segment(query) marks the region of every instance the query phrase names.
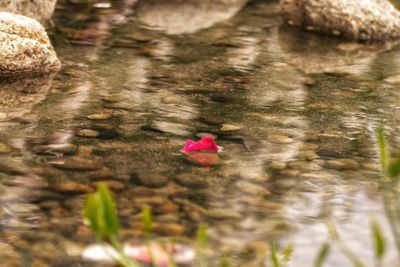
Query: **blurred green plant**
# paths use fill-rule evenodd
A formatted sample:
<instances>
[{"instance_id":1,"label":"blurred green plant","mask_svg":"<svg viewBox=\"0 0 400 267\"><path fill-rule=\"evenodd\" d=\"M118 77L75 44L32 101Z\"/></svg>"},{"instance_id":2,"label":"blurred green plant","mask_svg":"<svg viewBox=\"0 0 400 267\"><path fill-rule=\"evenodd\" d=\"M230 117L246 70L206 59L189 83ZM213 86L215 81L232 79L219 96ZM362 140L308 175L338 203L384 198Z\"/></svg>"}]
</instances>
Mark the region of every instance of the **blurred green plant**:
<instances>
[{"instance_id":1,"label":"blurred green plant","mask_svg":"<svg viewBox=\"0 0 400 267\"><path fill-rule=\"evenodd\" d=\"M122 245L116 237L120 228L115 202L110 191L105 184L99 184L96 192L88 195L83 210L84 221L89 225L94 232L96 237L96 242L103 247L105 252L117 263L123 267L141 267L143 266L131 258L124 253ZM341 241L333 224L327 224L330 237L330 241L323 244L319 250L314 262L314 267L323 267L331 250L331 246L334 245L348 258L354 267L364 267L362 261ZM200 224L196 236L196 261L194 266L199 267L208 267L208 262L205 251L208 243L207 228L206 224ZM373 217L371 220L371 229L376 259L376 266L380 266L386 250L386 241L377 220ZM293 253L293 247L291 243L287 244L282 250L278 249L276 243L272 242L270 245L270 252L271 262L273 267L285 267L291 258ZM142 211L142 219L144 227L146 242L152 265L155 266L151 248L153 240L153 219L150 207L145 206ZM169 258L169 263L168 267L176 267L174 260L167 247L167 243L161 243L161 247L165 250ZM230 267L229 258L225 256L220 258L219 267ZM383 145L386 141L382 137ZM107 249L111 246L113 251Z\"/></svg>"},{"instance_id":2,"label":"blurred green plant","mask_svg":"<svg viewBox=\"0 0 400 267\"><path fill-rule=\"evenodd\" d=\"M381 262L386 250L386 242L381 229L375 217L374 216L371 220L371 231L373 236L375 251L375 255L378 267L380 264L381 266Z\"/></svg>"},{"instance_id":3,"label":"blurred green plant","mask_svg":"<svg viewBox=\"0 0 400 267\"><path fill-rule=\"evenodd\" d=\"M196 234L196 244L197 242L196 249L196 256L197 254L196 262L196 266L201 267L207 267L207 261L205 253L206 246L208 241L207 230L207 226L204 224L200 224Z\"/></svg>"},{"instance_id":4,"label":"blurred green plant","mask_svg":"<svg viewBox=\"0 0 400 267\"><path fill-rule=\"evenodd\" d=\"M381 168L380 189L384 202L386 214L389 221L398 250L400 250L400 216L398 207L400 206L400 194L398 193L400 189L400 158L399 154L396 158L391 159L391 153L383 125L381 125L376 130L378 149L378 154ZM375 246L377 261L378 267L385 251L385 246L379 241L380 237L376 231L380 229L373 225L373 232L375 232Z\"/></svg>"},{"instance_id":5,"label":"blurred green plant","mask_svg":"<svg viewBox=\"0 0 400 267\"><path fill-rule=\"evenodd\" d=\"M89 225L95 234L97 243L105 248L103 250L121 266L126 267L140 267L140 265L124 253L122 245L117 238L117 235L120 227L114 200L110 192L105 184L99 184L96 192L87 197L83 210L83 215L85 223ZM110 253L109 249L106 249L110 246L114 249L116 253Z\"/></svg>"},{"instance_id":6,"label":"blurred green plant","mask_svg":"<svg viewBox=\"0 0 400 267\"><path fill-rule=\"evenodd\" d=\"M293 253L293 247L291 243L287 244L283 249L282 251L278 251L277 246L275 242L272 242L270 245L270 249L272 266L275 267L284 267L290 260Z\"/></svg>"},{"instance_id":7,"label":"blurred green plant","mask_svg":"<svg viewBox=\"0 0 400 267\"><path fill-rule=\"evenodd\" d=\"M396 159L392 160L390 156L390 148L387 142L387 138L383 126L379 126L377 130L377 136L378 152L381 170L382 178L383 182L384 181L392 182L397 181L400 175L400 154Z\"/></svg>"},{"instance_id":8,"label":"blurred green plant","mask_svg":"<svg viewBox=\"0 0 400 267\"><path fill-rule=\"evenodd\" d=\"M328 255L329 255L330 249L330 244L327 242L323 244L320 249L315 260L314 267L322 267L326 260Z\"/></svg>"},{"instance_id":9,"label":"blurred green plant","mask_svg":"<svg viewBox=\"0 0 400 267\"><path fill-rule=\"evenodd\" d=\"M222 258L221 256L219 267L230 267L230 262L228 257L227 256L223 256Z\"/></svg>"},{"instance_id":10,"label":"blurred green plant","mask_svg":"<svg viewBox=\"0 0 400 267\"><path fill-rule=\"evenodd\" d=\"M153 233L153 218L151 212L151 210L149 206L144 206L142 210L142 222L143 220L145 234L146 242L147 249L150 257L151 264L153 265L154 263L154 256L152 252L151 245L151 241ZM167 251L166 247L165 250Z\"/></svg>"},{"instance_id":11,"label":"blurred green plant","mask_svg":"<svg viewBox=\"0 0 400 267\"><path fill-rule=\"evenodd\" d=\"M95 234L97 243L103 247L105 252L117 263L123 267L141 267L142 265L126 255L120 242L117 237L120 226L117 214L116 205L111 193L105 184L100 183L97 188L96 192L88 195L86 199L83 211L84 222L89 225ZM154 265L154 258L152 254L153 230L153 219L150 207L146 206L142 210L142 221L144 225L146 244L152 265ZM207 261L205 257L205 250L208 242L207 231L207 225L201 224L197 231L197 267L207 267ZM167 247L167 244L161 242L160 245L169 257L169 267L176 267L174 260ZM222 259L220 266L229 267L229 263L228 259ZM108 249L111 245L112 250Z\"/></svg>"},{"instance_id":12,"label":"blurred green plant","mask_svg":"<svg viewBox=\"0 0 400 267\"><path fill-rule=\"evenodd\" d=\"M398 0L389 0L392 4L393 6L400 10L400 1Z\"/></svg>"},{"instance_id":13,"label":"blurred green plant","mask_svg":"<svg viewBox=\"0 0 400 267\"><path fill-rule=\"evenodd\" d=\"M354 267L363 267L365 266L361 259L352 251L347 247L345 242L341 241L335 227L332 223L328 223L328 231L330 235L331 239L330 243L326 242L321 248L315 261L314 267L322 267L328 256L330 249L331 245L334 245L347 257ZM378 222L375 217L371 217L370 223L371 227L372 239L374 245L374 249L376 261L376 266L379 267L386 251L386 241Z\"/></svg>"}]
</instances>

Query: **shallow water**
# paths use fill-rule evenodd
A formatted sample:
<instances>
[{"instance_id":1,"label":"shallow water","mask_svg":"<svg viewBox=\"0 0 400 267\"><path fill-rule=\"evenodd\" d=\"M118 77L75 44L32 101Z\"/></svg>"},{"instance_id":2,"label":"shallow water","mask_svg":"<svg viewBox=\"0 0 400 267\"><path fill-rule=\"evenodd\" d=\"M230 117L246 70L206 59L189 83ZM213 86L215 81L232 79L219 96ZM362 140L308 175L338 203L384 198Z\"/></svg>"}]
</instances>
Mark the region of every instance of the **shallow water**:
<instances>
[{"instance_id":1,"label":"shallow water","mask_svg":"<svg viewBox=\"0 0 400 267\"><path fill-rule=\"evenodd\" d=\"M60 6L56 14L57 28L52 34L56 49L64 63L64 69L54 76L22 81L2 83L0 110L1 192L0 230L3 266L93 266L80 258L81 249L95 241L92 234L82 221L81 210L86 192L92 191L98 181L107 181L115 191L123 230L120 238L125 241L140 242L143 238L139 209L146 204L153 207L157 236L179 237L185 242L192 244L198 224L208 223L211 266L217 266L219 256L228 255L233 266L270 266L269 246L273 241L281 248L292 242L294 252L288 266L311 266L321 246L326 242L332 243L332 250L325 266L353 266L340 247L344 245L368 266L375 266L370 220L373 215L377 219L385 237L387 250L382 266L399 266L399 217L400 201L398 186L380 185L375 142L375 128L380 122L385 124L392 146L398 149L399 117L399 47L384 52L380 47L365 47L297 31L283 26L276 3L251 3L239 12L244 0L233 7L152 2L139 3L134 14L120 13L131 3L127 1L113 8L105 3L86 13L82 7ZM197 139L207 134L213 135L224 149L213 167L202 167L179 153L187 138ZM340 241L330 242L334 227Z\"/></svg>"}]
</instances>

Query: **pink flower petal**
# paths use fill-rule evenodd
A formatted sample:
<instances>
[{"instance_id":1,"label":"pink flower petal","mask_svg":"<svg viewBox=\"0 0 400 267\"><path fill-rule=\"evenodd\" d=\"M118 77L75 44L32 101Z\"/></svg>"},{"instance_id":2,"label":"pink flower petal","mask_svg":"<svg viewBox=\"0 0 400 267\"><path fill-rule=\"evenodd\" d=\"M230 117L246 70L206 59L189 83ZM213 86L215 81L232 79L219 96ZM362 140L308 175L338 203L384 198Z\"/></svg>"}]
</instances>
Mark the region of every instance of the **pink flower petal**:
<instances>
[{"instance_id":1,"label":"pink flower petal","mask_svg":"<svg viewBox=\"0 0 400 267\"><path fill-rule=\"evenodd\" d=\"M217 152L222 150L222 147L219 147L215 142L212 136L207 136L196 142L192 140L187 140L185 145L183 149L181 151L186 154L192 152L198 151L202 151Z\"/></svg>"}]
</instances>

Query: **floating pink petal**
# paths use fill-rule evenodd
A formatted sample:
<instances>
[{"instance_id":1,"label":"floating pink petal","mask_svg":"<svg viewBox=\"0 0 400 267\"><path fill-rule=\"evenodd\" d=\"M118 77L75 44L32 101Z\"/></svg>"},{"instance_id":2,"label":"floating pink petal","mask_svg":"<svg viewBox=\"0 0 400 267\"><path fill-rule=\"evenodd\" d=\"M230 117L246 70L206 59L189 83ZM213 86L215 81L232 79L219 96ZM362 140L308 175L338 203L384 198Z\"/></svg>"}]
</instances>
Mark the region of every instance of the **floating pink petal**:
<instances>
[{"instance_id":1,"label":"floating pink petal","mask_svg":"<svg viewBox=\"0 0 400 267\"><path fill-rule=\"evenodd\" d=\"M211 136L206 136L200 140L196 142L192 140L187 140L185 145L183 149L181 151L186 154L192 152L200 151L217 152L222 150L222 147L218 146L215 142L213 137Z\"/></svg>"}]
</instances>

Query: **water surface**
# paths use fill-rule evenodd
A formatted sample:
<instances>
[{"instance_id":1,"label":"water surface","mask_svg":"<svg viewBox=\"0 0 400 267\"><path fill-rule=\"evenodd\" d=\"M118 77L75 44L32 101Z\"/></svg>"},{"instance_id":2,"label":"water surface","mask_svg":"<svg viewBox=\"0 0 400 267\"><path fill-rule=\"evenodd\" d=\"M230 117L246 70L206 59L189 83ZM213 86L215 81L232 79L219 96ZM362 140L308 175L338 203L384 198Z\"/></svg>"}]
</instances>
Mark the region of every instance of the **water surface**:
<instances>
[{"instance_id":1,"label":"water surface","mask_svg":"<svg viewBox=\"0 0 400 267\"><path fill-rule=\"evenodd\" d=\"M104 3L89 11L79 6L59 5L55 20L58 26L52 34L56 49L64 64L63 70L55 76L2 83L0 110L1 172L0 217L1 257L8 266L100 266L80 260L82 248L94 242L93 233L82 223L81 210L86 193L93 191L97 182L106 180L115 192L122 226L121 240L138 243L144 239L139 212L144 205L151 205L155 219L155 234L160 237L179 237L184 242L192 244L198 224L205 222L209 225L210 266L217 266L218 258L224 255L230 258L233 266L270 266L269 247L273 241L281 248L292 242L294 251L288 266L311 266L321 246L328 241L334 246L325 266L354 266L339 247L344 245L368 266L375 266L373 243L370 223L372 215L378 221L387 242L387 252L382 266L399 266L399 207L398 186L380 184L374 131L381 122L385 125L393 147L398 149L399 117L399 49L395 47L389 50L349 43L298 31L284 26L280 18L277 3L253 2L242 8L244 1L232 6L182 4L160 1L140 2L132 15L129 11L130 2L113 5ZM213 167L201 166L179 153L187 138L195 139L211 134L224 149ZM331 241L334 228L340 241Z\"/></svg>"}]
</instances>

